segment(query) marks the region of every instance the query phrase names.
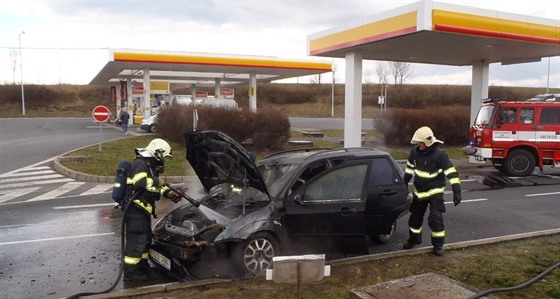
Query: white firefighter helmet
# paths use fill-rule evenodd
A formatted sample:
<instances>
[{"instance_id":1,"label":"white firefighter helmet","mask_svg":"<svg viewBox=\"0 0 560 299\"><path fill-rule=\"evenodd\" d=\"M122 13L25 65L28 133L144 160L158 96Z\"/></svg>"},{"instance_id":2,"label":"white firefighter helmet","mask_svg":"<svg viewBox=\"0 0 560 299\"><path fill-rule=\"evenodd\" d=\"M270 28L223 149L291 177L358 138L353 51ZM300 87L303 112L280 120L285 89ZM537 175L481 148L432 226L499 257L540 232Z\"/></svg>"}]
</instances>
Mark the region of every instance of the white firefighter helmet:
<instances>
[{"instance_id":1,"label":"white firefighter helmet","mask_svg":"<svg viewBox=\"0 0 560 299\"><path fill-rule=\"evenodd\" d=\"M443 143L443 141L439 140L434 136L433 132L429 127L425 126L422 127L416 130L411 140L412 145L413 144L417 144L421 142L425 143L427 147L429 147L435 143Z\"/></svg>"},{"instance_id":2,"label":"white firefighter helmet","mask_svg":"<svg viewBox=\"0 0 560 299\"><path fill-rule=\"evenodd\" d=\"M170 146L167 142L159 138L157 138L152 140L144 150L139 149L139 153L143 156L149 155L149 156L154 158L158 161L163 162L165 161L163 160L172 158L172 151Z\"/></svg>"}]
</instances>

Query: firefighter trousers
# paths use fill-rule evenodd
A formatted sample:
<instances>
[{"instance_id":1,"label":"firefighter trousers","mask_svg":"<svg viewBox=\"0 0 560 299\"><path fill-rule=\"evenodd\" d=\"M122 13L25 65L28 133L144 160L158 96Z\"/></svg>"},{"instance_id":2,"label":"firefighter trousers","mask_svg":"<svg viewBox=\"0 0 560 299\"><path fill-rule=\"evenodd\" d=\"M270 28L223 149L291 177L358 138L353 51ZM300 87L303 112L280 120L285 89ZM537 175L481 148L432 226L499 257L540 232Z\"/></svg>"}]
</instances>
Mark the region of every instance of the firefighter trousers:
<instances>
[{"instance_id":1,"label":"firefighter trousers","mask_svg":"<svg viewBox=\"0 0 560 299\"><path fill-rule=\"evenodd\" d=\"M443 215L445 211L445 207L443 198L443 194L438 194L426 199L420 200L415 196L414 197L409 210L411 212L408 224L409 224L409 240L414 243L420 244L422 241L422 230L424 215L429 205L430 209L428 219L428 225L431 231L431 242L433 246L443 246L445 237L445 229Z\"/></svg>"},{"instance_id":2,"label":"firefighter trousers","mask_svg":"<svg viewBox=\"0 0 560 299\"><path fill-rule=\"evenodd\" d=\"M128 206L125 217L126 224L125 233L124 271L125 275L135 273L145 272L145 271L148 266L148 261L149 249L152 237L151 224L151 216L142 209L132 203Z\"/></svg>"}]
</instances>

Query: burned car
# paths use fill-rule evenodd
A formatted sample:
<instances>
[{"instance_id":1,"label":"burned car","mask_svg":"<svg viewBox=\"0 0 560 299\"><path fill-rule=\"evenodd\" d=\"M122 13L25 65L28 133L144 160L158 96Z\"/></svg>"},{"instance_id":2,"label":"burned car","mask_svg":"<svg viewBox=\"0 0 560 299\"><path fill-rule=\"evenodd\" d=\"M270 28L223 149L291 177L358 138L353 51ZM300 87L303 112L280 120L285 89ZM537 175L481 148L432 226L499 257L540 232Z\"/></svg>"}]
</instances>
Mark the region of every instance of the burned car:
<instances>
[{"instance_id":1,"label":"burned car","mask_svg":"<svg viewBox=\"0 0 560 299\"><path fill-rule=\"evenodd\" d=\"M370 148L324 149L306 149L282 152L267 157L257 162L241 145L223 133L216 131L199 131L186 134L187 159L194 169L204 188L207 195L201 199L179 207L163 217L154 225L153 244L150 253L151 260L175 277L182 280L214 276L225 277L261 272L272 266L272 258L279 255L317 253L367 254L368 237L380 243L387 243L395 232L397 219L409 210L410 200L401 169L393 158L386 152Z\"/></svg>"}]
</instances>

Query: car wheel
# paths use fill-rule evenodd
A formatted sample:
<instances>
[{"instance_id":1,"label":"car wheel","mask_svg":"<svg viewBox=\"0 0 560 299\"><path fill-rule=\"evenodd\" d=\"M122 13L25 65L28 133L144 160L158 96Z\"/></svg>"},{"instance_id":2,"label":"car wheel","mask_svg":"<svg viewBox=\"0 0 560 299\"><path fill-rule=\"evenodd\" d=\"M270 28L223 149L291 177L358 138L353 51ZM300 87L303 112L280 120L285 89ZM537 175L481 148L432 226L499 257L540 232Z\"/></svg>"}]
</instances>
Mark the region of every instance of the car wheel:
<instances>
[{"instance_id":1,"label":"car wheel","mask_svg":"<svg viewBox=\"0 0 560 299\"><path fill-rule=\"evenodd\" d=\"M272 268L272 261L274 256L278 254L279 248L277 241L271 234L260 232L253 235L248 239L236 245L234 252L234 260L240 270L244 273L252 273L257 274L263 272L267 269Z\"/></svg>"},{"instance_id":2,"label":"car wheel","mask_svg":"<svg viewBox=\"0 0 560 299\"><path fill-rule=\"evenodd\" d=\"M154 133L158 132L157 131L157 126L154 124L153 124L149 126L149 132Z\"/></svg>"},{"instance_id":3,"label":"car wheel","mask_svg":"<svg viewBox=\"0 0 560 299\"><path fill-rule=\"evenodd\" d=\"M396 231L397 225L396 220L394 220L391 227L391 231L389 233L385 234L380 234L372 236L370 237L377 243L385 244L389 242L389 241L394 235Z\"/></svg>"},{"instance_id":4,"label":"car wheel","mask_svg":"<svg viewBox=\"0 0 560 299\"><path fill-rule=\"evenodd\" d=\"M529 151L521 149L517 149L510 152L505 160L504 167L506 173L511 176L527 176L531 174L534 170L536 166L535 158Z\"/></svg>"}]
</instances>

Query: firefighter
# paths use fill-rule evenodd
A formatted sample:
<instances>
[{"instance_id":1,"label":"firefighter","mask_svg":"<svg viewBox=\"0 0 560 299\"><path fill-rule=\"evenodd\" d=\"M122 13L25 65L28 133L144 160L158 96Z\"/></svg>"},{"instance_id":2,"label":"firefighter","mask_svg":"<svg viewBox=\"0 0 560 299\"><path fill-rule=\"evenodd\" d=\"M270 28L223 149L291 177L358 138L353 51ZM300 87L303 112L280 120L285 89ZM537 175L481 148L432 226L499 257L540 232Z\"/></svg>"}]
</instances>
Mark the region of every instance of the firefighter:
<instances>
[{"instance_id":1,"label":"firefighter","mask_svg":"<svg viewBox=\"0 0 560 299\"><path fill-rule=\"evenodd\" d=\"M124 218L126 229L124 260L124 281L144 281L149 279L149 273L150 267L148 263L149 247L151 243L152 236L151 225L151 216L156 216L155 203L162 196L170 199L176 202L180 200L180 196L169 188L162 179L159 179L159 174L163 173L165 160L172 158L172 153L170 145L164 140L157 138L151 141L146 148L139 148L135 149L136 157L131 166L129 176L132 184L130 196L126 206Z\"/></svg>"},{"instance_id":2,"label":"firefighter","mask_svg":"<svg viewBox=\"0 0 560 299\"><path fill-rule=\"evenodd\" d=\"M411 150L408 158L404 176L404 180L407 187L410 181L414 176L413 191L413 199L410 207L409 230L409 238L404 245L404 249L410 249L422 243L422 228L424 215L429 205L430 211L428 218L428 224L431 231L431 242L433 246L433 253L437 256L442 256L445 236L445 231L443 215L445 208L443 197L446 185L446 176L449 181L453 192L453 201L456 207L461 201L461 194L460 181L458 173L445 152L438 148L438 144L443 142L437 139L429 127L424 126L415 131L410 143L417 145Z\"/></svg>"}]
</instances>

